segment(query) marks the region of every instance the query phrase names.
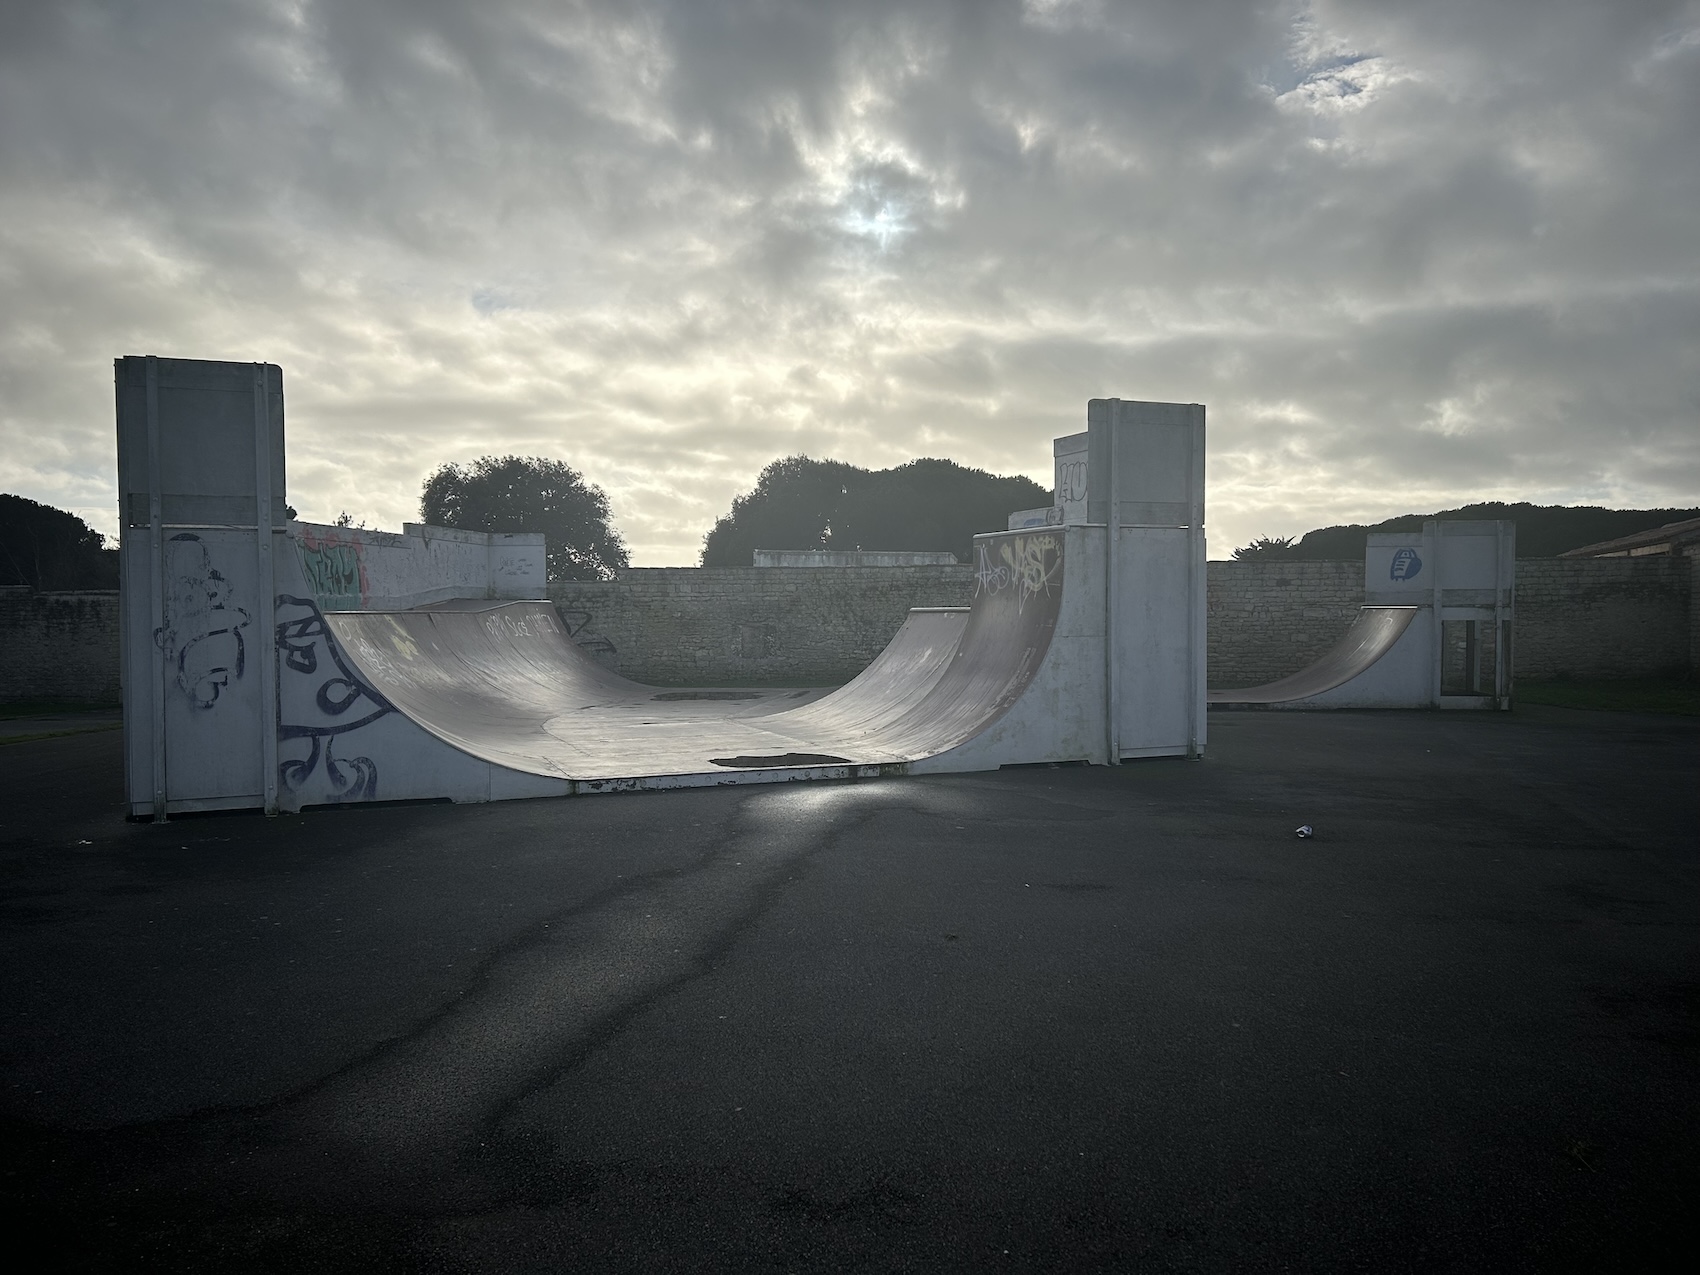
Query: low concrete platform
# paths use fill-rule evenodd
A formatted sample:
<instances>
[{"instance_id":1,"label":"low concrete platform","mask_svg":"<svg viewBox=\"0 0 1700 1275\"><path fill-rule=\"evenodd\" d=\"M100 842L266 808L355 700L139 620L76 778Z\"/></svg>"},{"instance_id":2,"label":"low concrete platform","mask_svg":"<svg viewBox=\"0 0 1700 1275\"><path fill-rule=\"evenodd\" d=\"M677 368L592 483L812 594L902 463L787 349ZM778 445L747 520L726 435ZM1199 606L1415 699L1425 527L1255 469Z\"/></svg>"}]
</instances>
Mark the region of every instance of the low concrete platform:
<instances>
[{"instance_id":1,"label":"low concrete platform","mask_svg":"<svg viewBox=\"0 0 1700 1275\"><path fill-rule=\"evenodd\" d=\"M1692 1203L1699 1149L1700 722L1525 708L1512 714L1233 714L1214 722L1207 760L468 806L427 805L125 824L117 733L44 740L0 753L0 1074L9 1236L73 1268L203 1270L1305 1270L1612 1269L1672 1265L1696 1243Z\"/></svg>"}]
</instances>

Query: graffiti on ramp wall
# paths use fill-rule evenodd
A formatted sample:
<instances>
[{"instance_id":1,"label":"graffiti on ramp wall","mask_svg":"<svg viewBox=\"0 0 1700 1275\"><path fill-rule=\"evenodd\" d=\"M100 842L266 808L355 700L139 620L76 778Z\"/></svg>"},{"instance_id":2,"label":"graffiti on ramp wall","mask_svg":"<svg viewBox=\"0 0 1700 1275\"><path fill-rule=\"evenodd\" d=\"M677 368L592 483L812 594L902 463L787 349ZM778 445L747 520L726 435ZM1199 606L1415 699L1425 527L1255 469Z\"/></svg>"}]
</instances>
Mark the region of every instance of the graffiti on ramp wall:
<instances>
[{"instance_id":1,"label":"graffiti on ramp wall","mask_svg":"<svg viewBox=\"0 0 1700 1275\"><path fill-rule=\"evenodd\" d=\"M210 710L233 679L243 678L247 654L243 631L252 621L248 611L234 604L231 583L214 564L207 545L193 532L180 532L165 542L165 586L162 599L163 625L152 634L173 673L175 684L197 709Z\"/></svg>"},{"instance_id":2,"label":"graffiti on ramp wall","mask_svg":"<svg viewBox=\"0 0 1700 1275\"><path fill-rule=\"evenodd\" d=\"M379 693L366 684L344 660L315 601L287 594L276 595L276 641L279 757L278 777L281 788L327 802L375 800L378 796L379 768L372 756L352 753L349 737L396 710Z\"/></svg>"},{"instance_id":3,"label":"graffiti on ramp wall","mask_svg":"<svg viewBox=\"0 0 1700 1275\"><path fill-rule=\"evenodd\" d=\"M320 535L303 527L296 543L302 571L310 588L320 602L331 610L361 609L369 596L369 586L360 542L351 538L345 541L334 533Z\"/></svg>"},{"instance_id":4,"label":"graffiti on ramp wall","mask_svg":"<svg viewBox=\"0 0 1700 1275\"><path fill-rule=\"evenodd\" d=\"M1053 532L1003 537L992 543L978 542L975 577L977 597L983 594L997 594L1006 589L1015 588L1018 612L1024 608L1027 602L1040 593L1049 594L1054 586L1060 585L1063 549L1061 537Z\"/></svg>"}]
</instances>

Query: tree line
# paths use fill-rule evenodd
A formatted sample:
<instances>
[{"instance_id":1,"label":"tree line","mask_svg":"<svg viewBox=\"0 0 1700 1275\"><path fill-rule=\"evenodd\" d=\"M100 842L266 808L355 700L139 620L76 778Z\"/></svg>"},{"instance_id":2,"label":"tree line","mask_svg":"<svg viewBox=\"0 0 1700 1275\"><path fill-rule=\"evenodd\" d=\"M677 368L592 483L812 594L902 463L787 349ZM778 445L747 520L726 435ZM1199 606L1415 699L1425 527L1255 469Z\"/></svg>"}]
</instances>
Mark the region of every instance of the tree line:
<instances>
[{"instance_id":1,"label":"tree line","mask_svg":"<svg viewBox=\"0 0 1700 1275\"><path fill-rule=\"evenodd\" d=\"M108 590L119 588L118 550L105 548L104 538L77 515L13 494L0 494L0 585L25 586L38 591L71 590Z\"/></svg>"},{"instance_id":2,"label":"tree line","mask_svg":"<svg viewBox=\"0 0 1700 1275\"><path fill-rule=\"evenodd\" d=\"M1005 528L1011 511L1050 504L1050 492L1029 478L1000 476L942 459L920 459L882 471L799 455L775 460L761 471L753 490L737 497L705 536L698 561L704 566L751 566L755 548L948 551L967 562L974 533ZM545 536L550 580L605 580L630 563L628 547L613 523L607 493L565 462L536 456L489 455L464 464L445 463L425 478L419 515L426 524L485 532L542 532ZM74 515L15 496L0 496L0 581L44 589L117 588L117 551L103 549L101 537ZM338 526L356 526L346 510L335 519Z\"/></svg>"},{"instance_id":3,"label":"tree line","mask_svg":"<svg viewBox=\"0 0 1700 1275\"><path fill-rule=\"evenodd\" d=\"M1003 476L929 457L881 471L799 455L777 459L762 470L752 491L741 495L705 535L699 566L751 566L756 548L946 551L967 562L975 533L1004 528L1012 511L1050 504L1050 492L1029 478ZM611 523L609 502L601 488L564 463L537 457L487 456L465 466L445 464L425 481L420 516L429 524L483 531L542 531L547 539L551 580L608 579L629 561L626 543Z\"/></svg>"},{"instance_id":4,"label":"tree line","mask_svg":"<svg viewBox=\"0 0 1700 1275\"><path fill-rule=\"evenodd\" d=\"M756 549L835 549L947 551L968 562L975 533L1003 529L1011 512L1051 504L1051 493L1029 477L999 475L930 457L880 471L796 454L770 462L705 535L698 563L705 567L748 567ZM628 547L613 523L607 493L566 463L542 457L506 455L442 465L424 481L420 517L426 524L489 532L543 532L550 580L605 580L630 563ZM1360 560L1370 532L1417 530L1428 518L1509 519L1518 525L1518 557L1540 557L1700 516L1700 508L1633 510L1486 502L1425 514L1403 515L1376 523L1329 526L1295 537L1261 536L1232 552L1237 560ZM118 588L118 555L81 517L13 494L0 494L0 584L25 585L39 591ZM345 512L337 524L353 523Z\"/></svg>"},{"instance_id":5,"label":"tree line","mask_svg":"<svg viewBox=\"0 0 1700 1275\"><path fill-rule=\"evenodd\" d=\"M1348 561L1362 559L1369 533L1417 531L1428 519L1485 520L1508 520L1516 523L1518 558L1551 558L1570 550L1699 517L1700 508L1615 510L1592 506L1545 506L1528 503L1481 502L1427 514L1400 515L1378 523L1335 525L1313 530L1300 537L1258 537L1232 553L1236 560Z\"/></svg>"}]
</instances>

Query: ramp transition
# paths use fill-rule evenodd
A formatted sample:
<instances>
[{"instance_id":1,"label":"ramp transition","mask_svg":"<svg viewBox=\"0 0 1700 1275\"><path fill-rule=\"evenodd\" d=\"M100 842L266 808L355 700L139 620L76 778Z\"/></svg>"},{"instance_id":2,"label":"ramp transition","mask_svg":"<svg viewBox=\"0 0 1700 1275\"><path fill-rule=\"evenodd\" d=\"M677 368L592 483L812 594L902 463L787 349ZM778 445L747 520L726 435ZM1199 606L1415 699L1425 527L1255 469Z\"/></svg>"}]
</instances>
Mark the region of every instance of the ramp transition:
<instances>
[{"instance_id":1,"label":"ramp transition","mask_svg":"<svg viewBox=\"0 0 1700 1275\"><path fill-rule=\"evenodd\" d=\"M680 691L647 686L621 678L575 647L548 602L511 602L477 610L454 608L326 613L326 626L354 668L376 694L431 735L472 757L527 774L577 781L686 776L823 765L886 766L936 757L987 729L1018 700L1041 666L1054 633L1063 589L984 591L970 608L914 609L890 644L858 678L834 691Z\"/></svg>"},{"instance_id":2,"label":"ramp transition","mask_svg":"<svg viewBox=\"0 0 1700 1275\"><path fill-rule=\"evenodd\" d=\"M1394 648L1415 619L1419 608L1412 606L1364 606L1345 635L1317 661L1299 672L1266 684L1242 689L1212 690L1207 693L1208 704L1257 706L1285 704L1314 697L1336 689L1363 675Z\"/></svg>"}]
</instances>

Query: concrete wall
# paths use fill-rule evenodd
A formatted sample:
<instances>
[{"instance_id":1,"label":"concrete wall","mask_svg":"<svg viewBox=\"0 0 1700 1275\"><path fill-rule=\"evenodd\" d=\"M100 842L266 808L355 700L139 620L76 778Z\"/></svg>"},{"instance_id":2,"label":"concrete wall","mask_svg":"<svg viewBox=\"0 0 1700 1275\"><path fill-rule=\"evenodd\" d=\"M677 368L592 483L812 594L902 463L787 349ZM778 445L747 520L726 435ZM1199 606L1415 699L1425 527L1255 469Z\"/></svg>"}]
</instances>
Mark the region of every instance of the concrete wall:
<instances>
[{"instance_id":1,"label":"concrete wall","mask_svg":"<svg viewBox=\"0 0 1700 1275\"><path fill-rule=\"evenodd\" d=\"M117 704L119 699L119 595L116 591L33 594L26 588L0 589L0 703L40 700L78 701Z\"/></svg>"},{"instance_id":2,"label":"concrete wall","mask_svg":"<svg viewBox=\"0 0 1700 1275\"><path fill-rule=\"evenodd\" d=\"M302 574L320 606L328 610L404 609L452 598L474 597L532 599L540 598L546 585L545 537L541 534L487 533L408 523L400 533L297 522L290 523L289 538L299 559Z\"/></svg>"},{"instance_id":3,"label":"concrete wall","mask_svg":"<svg viewBox=\"0 0 1700 1275\"><path fill-rule=\"evenodd\" d=\"M970 567L955 568L689 569L627 570L613 583L551 583L550 594L580 642L626 676L659 684L838 681L866 664L894 634L909 605L968 605L974 586ZM1689 603L1700 560L1642 558L1599 560L1521 559L1518 569L1518 676L1630 677L1654 675L1700 664L1700 623ZM1325 652L1351 624L1363 599L1363 564L1354 562L1210 563L1208 573L1209 682L1213 686L1255 685L1299 670Z\"/></svg>"},{"instance_id":4,"label":"concrete wall","mask_svg":"<svg viewBox=\"0 0 1700 1275\"><path fill-rule=\"evenodd\" d=\"M1355 618L1364 598L1364 567L1362 562L1249 562L1215 561L1208 563L1208 680L1211 687L1237 687L1257 685L1299 671L1320 656L1342 635Z\"/></svg>"},{"instance_id":5,"label":"concrete wall","mask_svg":"<svg viewBox=\"0 0 1700 1275\"><path fill-rule=\"evenodd\" d=\"M974 591L971 567L732 569L631 569L610 583L555 582L548 593L581 644L625 675L658 684L827 683L843 680L865 666L893 635L910 606L967 605ZM1516 663L1519 677L1629 677L1700 668L1700 557L1619 559L1522 559L1518 564ZM1363 595L1361 562L1257 563L1213 562L1209 564L1209 675L1213 686L1253 685L1299 670L1325 650L1348 626ZM118 594L108 593L32 594L0 590L0 702L41 699L118 700Z\"/></svg>"},{"instance_id":6,"label":"concrete wall","mask_svg":"<svg viewBox=\"0 0 1700 1275\"><path fill-rule=\"evenodd\" d=\"M582 645L627 677L662 685L765 683L825 684L843 681L865 667L893 636L912 606L966 606L972 600L974 580L969 566L699 569L685 568L627 569L613 582L551 582L548 592L569 628Z\"/></svg>"},{"instance_id":7,"label":"concrete wall","mask_svg":"<svg viewBox=\"0 0 1700 1275\"><path fill-rule=\"evenodd\" d=\"M811 550L774 550L757 548L753 554L753 566L762 568L877 567L935 565L957 565L955 554L946 552L857 550L851 551Z\"/></svg>"},{"instance_id":8,"label":"concrete wall","mask_svg":"<svg viewBox=\"0 0 1700 1275\"><path fill-rule=\"evenodd\" d=\"M1606 678L1654 675L1694 667L1692 585L1696 561L1684 558L1646 557L1602 559L1525 559L1518 562L1514 667L1518 677L1549 678L1561 674L1581 678Z\"/></svg>"},{"instance_id":9,"label":"concrete wall","mask_svg":"<svg viewBox=\"0 0 1700 1275\"><path fill-rule=\"evenodd\" d=\"M1616 678L1660 675L1700 667L1700 617L1692 604L1700 559L1649 557L1637 559L1520 559L1516 567L1516 620L1514 666L1518 678ZM1210 563L1210 684L1215 687L1253 685L1298 671L1324 651L1346 629L1362 600L1362 566L1359 562Z\"/></svg>"}]
</instances>

